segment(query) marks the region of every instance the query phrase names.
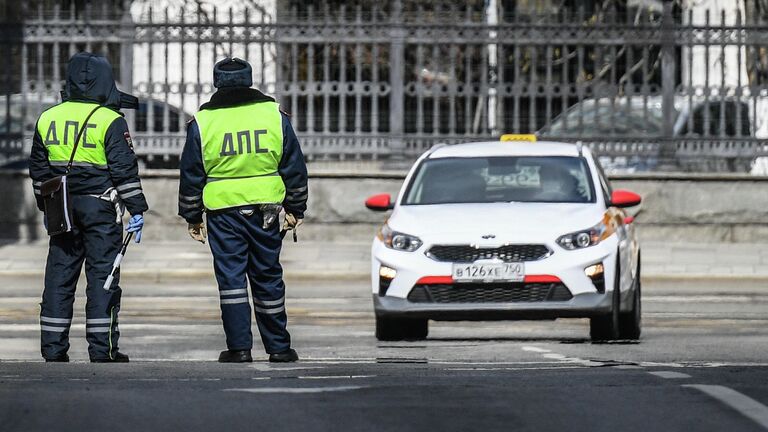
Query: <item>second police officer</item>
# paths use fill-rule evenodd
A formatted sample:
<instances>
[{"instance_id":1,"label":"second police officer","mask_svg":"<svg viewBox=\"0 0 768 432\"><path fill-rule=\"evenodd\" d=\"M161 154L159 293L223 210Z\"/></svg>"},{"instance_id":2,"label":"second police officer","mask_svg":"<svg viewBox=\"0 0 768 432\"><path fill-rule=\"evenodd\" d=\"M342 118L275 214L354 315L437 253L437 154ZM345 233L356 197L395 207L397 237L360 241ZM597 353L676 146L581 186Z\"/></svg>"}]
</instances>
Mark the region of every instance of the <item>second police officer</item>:
<instances>
[{"instance_id":1,"label":"second police officer","mask_svg":"<svg viewBox=\"0 0 768 432\"><path fill-rule=\"evenodd\" d=\"M300 224L304 215L308 194L306 165L296 136L287 115L281 112L274 99L252 88L252 68L246 61L235 58L227 58L214 65L214 85L218 90L189 123L186 141L180 162L179 214L188 222L190 234L197 241L204 242L208 231L220 297L220 304L227 348L219 357L219 362L251 362L252 358L251 310L248 291L250 285L255 316L262 341L271 362L290 362L298 360L298 355L291 347L285 304L285 288L279 257L284 232ZM286 211L282 234L278 215L281 207Z\"/></svg>"}]
</instances>

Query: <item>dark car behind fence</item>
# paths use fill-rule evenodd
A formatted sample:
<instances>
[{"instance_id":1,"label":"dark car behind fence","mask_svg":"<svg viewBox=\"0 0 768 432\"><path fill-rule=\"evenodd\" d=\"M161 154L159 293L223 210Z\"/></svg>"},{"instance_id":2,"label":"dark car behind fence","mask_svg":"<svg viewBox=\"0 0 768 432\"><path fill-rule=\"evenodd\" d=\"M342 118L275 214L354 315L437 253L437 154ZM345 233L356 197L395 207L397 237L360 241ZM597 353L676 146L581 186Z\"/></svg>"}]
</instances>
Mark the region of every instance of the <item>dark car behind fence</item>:
<instances>
[{"instance_id":1,"label":"dark car behind fence","mask_svg":"<svg viewBox=\"0 0 768 432\"><path fill-rule=\"evenodd\" d=\"M0 112L0 152L6 162L24 157L40 109L57 101L68 56L82 49L106 55L114 66L120 87L144 99L144 109L128 115L137 153L151 166L174 167L184 141L184 124L213 92L211 70L214 61L227 55L247 58L253 64L255 85L275 96L291 117L309 160L409 160L435 144L494 139L504 133L538 133L541 138L583 143L593 148L610 167L621 170L750 171L756 159L768 155L768 116L768 11L761 10L759 1L733 2L728 10L702 10L694 4L646 0L578 2L475 0L463 2L399 0L383 1L278 1L273 8L262 7L258 1L230 2L232 7L218 7L211 2L171 2L173 6L157 8L159 2L116 0L99 2L30 0L5 15L0 31L0 49L7 64L0 73L3 96Z\"/></svg>"}]
</instances>

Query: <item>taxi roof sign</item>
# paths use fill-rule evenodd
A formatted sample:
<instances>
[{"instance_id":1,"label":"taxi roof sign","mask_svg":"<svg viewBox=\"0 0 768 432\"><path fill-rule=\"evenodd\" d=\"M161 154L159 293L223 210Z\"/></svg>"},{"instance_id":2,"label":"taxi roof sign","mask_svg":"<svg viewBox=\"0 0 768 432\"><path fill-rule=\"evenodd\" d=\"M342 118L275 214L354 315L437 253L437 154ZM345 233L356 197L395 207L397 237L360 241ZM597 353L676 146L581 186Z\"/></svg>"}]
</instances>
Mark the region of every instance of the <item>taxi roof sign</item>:
<instances>
[{"instance_id":1,"label":"taxi roof sign","mask_svg":"<svg viewBox=\"0 0 768 432\"><path fill-rule=\"evenodd\" d=\"M516 141L537 142L537 137L533 134L503 134L500 138L500 142Z\"/></svg>"}]
</instances>

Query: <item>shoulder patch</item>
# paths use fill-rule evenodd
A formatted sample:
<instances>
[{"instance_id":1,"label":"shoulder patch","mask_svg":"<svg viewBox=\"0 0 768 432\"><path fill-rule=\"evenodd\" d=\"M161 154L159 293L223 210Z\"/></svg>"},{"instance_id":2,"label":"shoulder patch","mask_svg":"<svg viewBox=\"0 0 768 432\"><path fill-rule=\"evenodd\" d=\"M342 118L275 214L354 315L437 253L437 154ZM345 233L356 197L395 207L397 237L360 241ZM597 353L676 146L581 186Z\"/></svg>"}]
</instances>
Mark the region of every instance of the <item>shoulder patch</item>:
<instances>
[{"instance_id":1,"label":"shoulder patch","mask_svg":"<svg viewBox=\"0 0 768 432\"><path fill-rule=\"evenodd\" d=\"M124 135L125 140L131 150L133 151L133 144L132 139L129 132L127 131L125 131L123 135Z\"/></svg>"}]
</instances>

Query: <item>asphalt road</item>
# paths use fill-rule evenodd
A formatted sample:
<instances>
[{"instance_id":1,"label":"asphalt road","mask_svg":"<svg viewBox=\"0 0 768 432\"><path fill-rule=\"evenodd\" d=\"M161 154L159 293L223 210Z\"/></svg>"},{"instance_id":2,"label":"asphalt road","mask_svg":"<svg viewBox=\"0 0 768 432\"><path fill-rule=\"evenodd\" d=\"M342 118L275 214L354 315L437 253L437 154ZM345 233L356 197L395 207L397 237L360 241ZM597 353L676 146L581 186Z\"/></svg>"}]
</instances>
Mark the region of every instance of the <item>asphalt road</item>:
<instances>
[{"instance_id":1,"label":"asphalt road","mask_svg":"<svg viewBox=\"0 0 768 432\"><path fill-rule=\"evenodd\" d=\"M259 351L253 351L259 361L249 365L221 365L213 361L224 346L215 289L209 280L162 282L126 281L121 321L121 349L132 356L132 363L119 365L87 364L82 298L77 301L71 353L74 364L43 364L39 359L37 314L40 288L36 278L3 278L0 294L0 431L150 430L404 430L735 431L768 431L768 291L761 281L647 281L644 285L644 335L640 342L593 344L588 340L588 323L584 320L529 322L432 323L427 342L380 343L374 339L370 294L364 281L289 282L288 294L289 326L302 362L289 365L269 365Z\"/></svg>"}]
</instances>

